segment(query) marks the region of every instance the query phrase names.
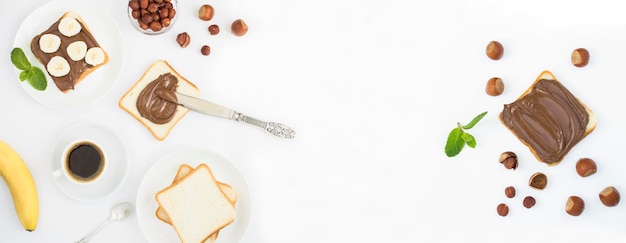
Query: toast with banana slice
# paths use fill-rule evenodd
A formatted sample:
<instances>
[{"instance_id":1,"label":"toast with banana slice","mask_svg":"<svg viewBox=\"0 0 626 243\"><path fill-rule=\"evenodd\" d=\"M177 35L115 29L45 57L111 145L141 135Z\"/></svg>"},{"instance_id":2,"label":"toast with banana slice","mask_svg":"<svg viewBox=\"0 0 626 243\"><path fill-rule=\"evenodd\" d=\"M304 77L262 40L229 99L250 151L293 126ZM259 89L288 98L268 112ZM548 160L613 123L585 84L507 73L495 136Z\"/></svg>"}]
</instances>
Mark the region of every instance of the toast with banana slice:
<instances>
[{"instance_id":1,"label":"toast with banana slice","mask_svg":"<svg viewBox=\"0 0 626 243\"><path fill-rule=\"evenodd\" d=\"M499 116L501 121L524 145L528 147L538 161L551 165L555 165L561 162L571 149L596 128L597 124L597 119L591 109L575 96L549 71L543 71L526 91L514 102L505 105Z\"/></svg>"},{"instance_id":2,"label":"toast with banana slice","mask_svg":"<svg viewBox=\"0 0 626 243\"><path fill-rule=\"evenodd\" d=\"M91 73L100 67L108 63L109 57L107 53L101 46L93 35L88 26L79 14L70 11L65 13L47 29L39 34L33 37L30 44L30 49L39 62L43 64L47 73L61 92L65 93L75 89L75 86L87 77Z\"/></svg>"}]
</instances>

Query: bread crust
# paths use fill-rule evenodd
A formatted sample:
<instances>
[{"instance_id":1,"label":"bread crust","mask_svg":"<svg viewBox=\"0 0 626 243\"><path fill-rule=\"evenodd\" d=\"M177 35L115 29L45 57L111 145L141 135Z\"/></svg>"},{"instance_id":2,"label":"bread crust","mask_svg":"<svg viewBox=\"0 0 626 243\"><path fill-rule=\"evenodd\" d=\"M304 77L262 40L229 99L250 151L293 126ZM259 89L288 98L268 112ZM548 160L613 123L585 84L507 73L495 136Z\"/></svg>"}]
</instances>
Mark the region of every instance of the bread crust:
<instances>
[{"instance_id":1,"label":"bread crust","mask_svg":"<svg viewBox=\"0 0 626 243\"><path fill-rule=\"evenodd\" d=\"M165 60L158 60L150 65L146 71L143 74L121 98L118 103L119 107L126 111L148 129L153 136L160 141L164 140L175 126L189 111L188 109L182 106L178 106L176 111L172 120L164 124L156 124L141 116L136 106L137 99L141 92L150 82L155 80L159 76L168 72L175 76L178 80L178 84L177 91L192 96L199 96L199 90L195 85L180 74Z\"/></svg>"},{"instance_id":2,"label":"bread crust","mask_svg":"<svg viewBox=\"0 0 626 243\"><path fill-rule=\"evenodd\" d=\"M596 128L597 124L597 119L591 109L579 99L576 96L576 101L583 106L589 118L586 127L585 131L581 139L582 140ZM531 92L534 86L541 80L545 79L550 80L554 80L560 82L553 73L547 70L543 70L535 80L515 101L519 101ZM528 143L521 139L520 140L525 146L529 148L534 157L539 161L541 160L536 150ZM499 118L502 124L514 134L516 133L510 128L506 124L502 117L502 113L500 113ZM547 163L550 167L558 164L563 160L552 163Z\"/></svg>"}]
</instances>

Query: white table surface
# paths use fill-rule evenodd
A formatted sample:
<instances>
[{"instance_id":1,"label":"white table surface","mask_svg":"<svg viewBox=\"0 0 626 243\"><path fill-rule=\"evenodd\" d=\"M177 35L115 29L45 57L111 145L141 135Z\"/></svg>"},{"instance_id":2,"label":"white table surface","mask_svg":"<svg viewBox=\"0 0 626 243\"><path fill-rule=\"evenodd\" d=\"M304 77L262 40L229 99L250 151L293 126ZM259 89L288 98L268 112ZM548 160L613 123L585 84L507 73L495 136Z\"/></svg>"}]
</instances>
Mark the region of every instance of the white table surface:
<instances>
[{"instance_id":1,"label":"white table surface","mask_svg":"<svg viewBox=\"0 0 626 243\"><path fill-rule=\"evenodd\" d=\"M246 179L251 193L252 205L250 224L241 242L561 242L568 240L617 242L626 240L626 202L607 209L597 201L597 192L611 184L626 193L626 162L622 154L626 120L623 97L626 80L626 18L620 1L518 1L382 1L180 0L179 20L169 33L149 37L134 30L126 17L125 0L93 1L114 18L123 36L124 64L117 83L102 99L87 106L68 110L52 109L37 102L22 90L9 59L14 33L31 11L48 0L4 1L4 33L0 38L0 115L0 137L20 152L34 176L39 194L41 213L37 231L27 233L16 218L8 188L0 185L0 242L72 242L80 238L108 216L109 208L119 201L135 201L140 182L151 165L170 152L191 147L209 150L229 159ZM598 115L599 127L572 150L561 164L550 168L541 163L496 119L503 106L518 97L542 70L551 70L566 86ZM200 88L203 97L260 118L278 121L294 127L298 135L292 140L279 139L247 126L194 113L187 114L164 142L155 140L144 127L117 106L117 101L145 70L156 59L165 59ZM129 177L121 189L110 196L93 202L71 200L55 186L49 173L50 151L61 130L78 122L100 123L122 136L132 165ZM458 122L466 122L482 111L490 112L471 132L479 142L476 149L466 149L456 158L447 158L443 151L447 134ZM134 213L128 219L105 228L92 242L145 242ZM204 32L208 24L196 19L195 14L200 3L212 3L216 9L214 22L220 24L223 32L214 38ZM574 172L574 162L581 157L593 157L599 164L598 174L582 180ZM585 198L588 207L580 218L564 214L565 199L571 194ZM568 62L571 50L585 46L593 56L587 68L575 68ZM496 161L500 153L509 149L519 153L520 169L508 172ZM483 49L489 40L501 40L506 50L503 59L496 62L486 59ZM484 94L485 81L493 76L503 77L507 89L499 98ZM525 185L529 176L539 170L549 175L548 189L536 192ZM227 26L235 18L244 18L251 28L247 35L238 39L228 33ZM192 35L192 45L182 50L175 42L176 34L185 30ZM503 201L512 208L508 217L496 215L495 206ZM520 206L524 195L537 197L537 205L530 210ZM517 186L518 197L505 199L503 189L509 185ZM213 53L207 57L200 55L200 45L211 44Z\"/></svg>"}]
</instances>

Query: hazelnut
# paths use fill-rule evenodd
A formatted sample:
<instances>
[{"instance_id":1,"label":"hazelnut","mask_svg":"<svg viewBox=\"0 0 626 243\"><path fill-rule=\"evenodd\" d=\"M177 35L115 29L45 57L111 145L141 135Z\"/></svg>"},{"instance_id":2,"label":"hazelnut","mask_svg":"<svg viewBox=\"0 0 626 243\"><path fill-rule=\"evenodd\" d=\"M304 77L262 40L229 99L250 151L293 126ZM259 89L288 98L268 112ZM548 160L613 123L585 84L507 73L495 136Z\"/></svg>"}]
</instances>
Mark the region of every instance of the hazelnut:
<instances>
[{"instance_id":1,"label":"hazelnut","mask_svg":"<svg viewBox=\"0 0 626 243\"><path fill-rule=\"evenodd\" d=\"M149 1L150 0L139 0L139 4L141 5L139 5L141 9L146 9L148 7Z\"/></svg>"},{"instance_id":2,"label":"hazelnut","mask_svg":"<svg viewBox=\"0 0 626 243\"><path fill-rule=\"evenodd\" d=\"M619 203L620 199L620 195L618 191L615 187L611 186L609 186L602 190L599 194L600 201L607 207L611 207L615 206Z\"/></svg>"},{"instance_id":3,"label":"hazelnut","mask_svg":"<svg viewBox=\"0 0 626 243\"><path fill-rule=\"evenodd\" d=\"M576 166L576 172L582 177L587 177L596 173L597 171L597 166L594 160L593 160L589 158L582 158L577 161Z\"/></svg>"},{"instance_id":4,"label":"hazelnut","mask_svg":"<svg viewBox=\"0 0 626 243\"><path fill-rule=\"evenodd\" d=\"M133 10L138 10L140 8L140 4L138 0L131 0L133 1L129 1L129 7Z\"/></svg>"},{"instance_id":5,"label":"hazelnut","mask_svg":"<svg viewBox=\"0 0 626 243\"><path fill-rule=\"evenodd\" d=\"M536 199L535 201L534 197L530 196L526 196L523 200L523 205L525 208L529 208L533 207L536 203Z\"/></svg>"},{"instance_id":6,"label":"hazelnut","mask_svg":"<svg viewBox=\"0 0 626 243\"><path fill-rule=\"evenodd\" d=\"M143 22L147 24L151 24L149 23L153 22L153 20L152 15L148 14L144 14L141 19L142 19Z\"/></svg>"},{"instance_id":7,"label":"hazelnut","mask_svg":"<svg viewBox=\"0 0 626 243\"><path fill-rule=\"evenodd\" d=\"M183 32L179 34L178 33L176 40L180 47L185 48L190 44L190 37L188 33L187 32Z\"/></svg>"},{"instance_id":8,"label":"hazelnut","mask_svg":"<svg viewBox=\"0 0 626 243\"><path fill-rule=\"evenodd\" d=\"M210 47L211 46L205 45L203 46L202 46L201 50L201 54L205 56L208 56L209 55L211 50Z\"/></svg>"},{"instance_id":9,"label":"hazelnut","mask_svg":"<svg viewBox=\"0 0 626 243\"><path fill-rule=\"evenodd\" d=\"M140 11L138 10L133 10L131 13L131 14L134 20L135 19L139 19L140 15Z\"/></svg>"},{"instance_id":10,"label":"hazelnut","mask_svg":"<svg viewBox=\"0 0 626 243\"><path fill-rule=\"evenodd\" d=\"M242 36L246 34L248 30L248 27L246 23L241 19L237 19L232 23L231 28L232 33L236 36Z\"/></svg>"},{"instance_id":11,"label":"hazelnut","mask_svg":"<svg viewBox=\"0 0 626 243\"><path fill-rule=\"evenodd\" d=\"M173 19L176 14L176 10L173 8L169 8L168 11L169 16L167 16L171 19Z\"/></svg>"},{"instance_id":12,"label":"hazelnut","mask_svg":"<svg viewBox=\"0 0 626 243\"><path fill-rule=\"evenodd\" d=\"M510 151L508 151L501 154L499 160L500 163L503 164L506 169L511 169L515 170L516 169L518 165L518 161L517 157L515 153Z\"/></svg>"},{"instance_id":13,"label":"hazelnut","mask_svg":"<svg viewBox=\"0 0 626 243\"><path fill-rule=\"evenodd\" d=\"M504 84L501 78L496 77L492 77L494 78L489 79L486 86L486 93L491 96L497 96L503 93L504 88Z\"/></svg>"},{"instance_id":14,"label":"hazelnut","mask_svg":"<svg viewBox=\"0 0 626 243\"><path fill-rule=\"evenodd\" d=\"M490 59L495 60L500 60L503 55L504 50L502 44L497 41L490 41L486 48L486 54Z\"/></svg>"},{"instance_id":15,"label":"hazelnut","mask_svg":"<svg viewBox=\"0 0 626 243\"><path fill-rule=\"evenodd\" d=\"M143 22L144 21L139 21L139 27L144 30L148 30L149 29L149 25Z\"/></svg>"},{"instance_id":16,"label":"hazelnut","mask_svg":"<svg viewBox=\"0 0 626 243\"><path fill-rule=\"evenodd\" d=\"M156 13L159 9L159 7L157 3L149 3L148 8L147 6L146 10L151 13Z\"/></svg>"},{"instance_id":17,"label":"hazelnut","mask_svg":"<svg viewBox=\"0 0 626 243\"><path fill-rule=\"evenodd\" d=\"M503 217L507 216L509 211L509 207L506 204L502 203L497 206L497 211L498 215L502 216Z\"/></svg>"},{"instance_id":18,"label":"hazelnut","mask_svg":"<svg viewBox=\"0 0 626 243\"><path fill-rule=\"evenodd\" d=\"M584 210L584 203L583 199L577 196L570 196L567 201L566 204L565 210L568 214L573 216L577 216L581 215Z\"/></svg>"},{"instance_id":19,"label":"hazelnut","mask_svg":"<svg viewBox=\"0 0 626 243\"><path fill-rule=\"evenodd\" d=\"M157 21L154 21L150 23L149 27L152 31L156 32L161 31L163 27L161 23Z\"/></svg>"},{"instance_id":20,"label":"hazelnut","mask_svg":"<svg viewBox=\"0 0 626 243\"><path fill-rule=\"evenodd\" d=\"M165 27L169 27L171 24L171 19L169 18L162 18L160 21L162 26L165 28Z\"/></svg>"},{"instance_id":21,"label":"hazelnut","mask_svg":"<svg viewBox=\"0 0 626 243\"><path fill-rule=\"evenodd\" d=\"M198 14L200 19L206 21L208 21L212 19L214 14L214 9L211 5L207 4L203 4L199 9Z\"/></svg>"},{"instance_id":22,"label":"hazelnut","mask_svg":"<svg viewBox=\"0 0 626 243\"><path fill-rule=\"evenodd\" d=\"M546 185L547 187L548 180L546 175L540 172L536 172L538 173L533 174L530 179L529 182L529 186L536 189L541 190L545 189Z\"/></svg>"},{"instance_id":23,"label":"hazelnut","mask_svg":"<svg viewBox=\"0 0 626 243\"><path fill-rule=\"evenodd\" d=\"M579 67L583 67L587 65L589 61L590 56L589 55L589 51L584 48L578 48L573 51L571 55L571 61L574 66Z\"/></svg>"},{"instance_id":24,"label":"hazelnut","mask_svg":"<svg viewBox=\"0 0 626 243\"><path fill-rule=\"evenodd\" d=\"M211 35L216 35L218 34L220 30L218 25L214 24L208 27L208 30Z\"/></svg>"},{"instance_id":25,"label":"hazelnut","mask_svg":"<svg viewBox=\"0 0 626 243\"><path fill-rule=\"evenodd\" d=\"M509 186L505 188L505 195L507 198L511 198L515 197L516 191L514 187L513 186Z\"/></svg>"}]
</instances>

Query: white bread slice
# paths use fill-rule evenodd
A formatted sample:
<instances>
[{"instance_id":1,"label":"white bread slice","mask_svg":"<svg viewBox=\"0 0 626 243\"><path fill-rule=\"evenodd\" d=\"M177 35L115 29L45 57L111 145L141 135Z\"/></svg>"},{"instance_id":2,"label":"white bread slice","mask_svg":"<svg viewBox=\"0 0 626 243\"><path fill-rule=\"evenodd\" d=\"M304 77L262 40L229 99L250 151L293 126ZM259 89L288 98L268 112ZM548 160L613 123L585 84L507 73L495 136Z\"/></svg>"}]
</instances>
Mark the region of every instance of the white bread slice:
<instances>
[{"instance_id":1,"label":"white bread slice","mask_svg":"<svg viewBox=\"0 0 626 243\"><path fill-rule=\"evenodd\" d=\"M162 207L171 221L172 225L182 242L202 242L221 229L234 221L236 216L236 211L234 207L221 190L210 169L206 164L201 164L189 174L180 180L157 193L155 197L160 207Z\"/></svg>"},{"instance_id":2,"label":"white bread slice","mask_svg":"<svg viewBox=\"0 0 626 243\"><path fill-rule=\"evenodd\" d=\"M228 184L218 181L219 186L233 206L235 206L237 198L237 192ZM173 184L182 179L190 173L193 169L193 167L187 164L181 164L174 179L171 184ZM166 223L171 224L170 220L164 210L159 206L155 212L158 219Z\"/></svg>"},{"instance_id":3,"label":"white bread slice","mask_svg":"<svg viewBox=\"0 0 626 243\"><path fill-rule=\"evenodd\" d=\"M589 107L576 97L576 102L582 105L587 113L588 116L588 120L584 134L581 139L581 140L589 134L596 128L597 124L597 118ZM536 79L516 100L517 101L522 99L531 92L533 88L539 81L544 79L549 80L554 80L560 82L553 73L547 70L543 70L540 74ZM535 157L538 161L543 162L539 156L536 150L528 143L520 139L521 142L530 149L531 152ZM504 124L508 129L508 127L502 117L502 113L500 113L499 118L502 124ZM557 161L552 163L545 163L551 166L558 165L561 161ZM509 128L514 134L515 132Z\"/></svg>"},{"instance_id":4,"label":"white bread slice","mask_svg":"<svg viewBox=\"0 0 626 243\"><path fill-rule=\"evenodd\" d=\"M225 183L218 182L219 186L234 206L237 196L236 191L229 185ZM176 181L180 180L189 174L193 169L193 167L187 164L181 164L174 179L172 183L176 183ZM160 220L166 223L171 225L171 221L168 216L164 209L159 206L155 212L156 217ZM207 238L203 243L214 243L217 238L219 234L219 230L214 233Z\"/></svg>"},{"instance_id":5,"label":"white bread slice","mask_svg":"<svg viewBox=\"0 0 626 243\"><path fill-rule=\"evenodd\" d=\"M192 83L179 74L179 73L164 60L158 60L149 67L142 76L122 97L119 101L119 107L126 111L146 127L157 140L161 141L165 139L173 128L189 111L186 107L178 106L173 118L168 122L164 124L156 124L141 116L137 108L136 104L138 97L143 89L151 82L155 80L162 74L170 73L178 78L178 84L177 91L192 96L199 96L199 89Z\"/></svg>"},{"instance_id":6,"label":"white bread slice","mask_svg":"<svg viewBox=\"0 0 626 243\"><path fill-rule=\"evenodd\" d=\"M57 21L58 22L62 19L66 17L71 17L76 19L80 23L82 27L82 31L84 31L90 35L93 36L96 46L99 47L103 50L105 59L102 63L97 65L86 68L84 70L74 81L74 86L76 86L82 81L91 73L101 67L105 65L109 62L109 58L108 54L104 48L97 42L97 40L86 23L78 13L72 11L68 11L63 14ZM63 51L58 51L53 53L47 54L46 58L35 55L36 59L45 66L47 64L44 59L49 60L53 56ZM34 37L31 41L31 45L38 45L39 39L47 31L45 31ZM61 39L62 42L71 41L76 41L78 37L69 38L62 35L58 35ZM53 79L63 79L68 77L67 75L62 77L58 77L49 76ZM73 89L68 89L66 90L61 90L62 93L67 93ZM79 61L84 63L84 59ZM49 74L47 70L43 70L45 71Z\"/></svg>"}]
</instances>

